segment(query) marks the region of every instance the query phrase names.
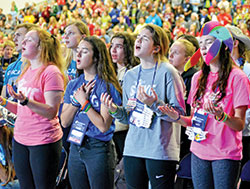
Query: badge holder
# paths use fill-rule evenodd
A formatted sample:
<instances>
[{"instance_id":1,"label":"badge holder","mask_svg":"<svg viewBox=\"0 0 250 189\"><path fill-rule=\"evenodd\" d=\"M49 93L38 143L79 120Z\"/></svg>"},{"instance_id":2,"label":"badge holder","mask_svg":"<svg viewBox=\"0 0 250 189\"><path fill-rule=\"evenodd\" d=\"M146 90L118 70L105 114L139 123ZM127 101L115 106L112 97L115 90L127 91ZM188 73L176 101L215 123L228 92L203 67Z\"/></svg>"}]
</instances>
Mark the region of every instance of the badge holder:
<instances>
[{"instance_id":1,"label":"badge holder","mask_svg":"<svg viewBox=\"0 0 250 189\"><path fill-rule=\"evenodd\" d=\"M199 110L195 112L193 117L192 120L192 127L187 127L186 131L185 133L189 136L188 139L193 141L200 142L206 139L206 134L209 132L205 131L205 128L208 116L208 113L205 112L201 110Z\"/></svg>"},{"instance_id":2,"label":"badge holder","mask_svg":"<svg viewBox=\"0 0 250 189\"><path fill-rule=\"evenodd\" d=\"M88 123L84 123L80 122L77 120L71 127L71 129L69 133L67 141L71 143L73 143L79 146L81 145L84 137L86 133L88 125L89 121L88 122Z\"/></svg>"},{"instance_id":3,"label":"badge holder","mask_svg":"<svg viewBox=\"0 0 250 189\"><path fill-rule=\"evenodd\" d=\"M154 113L153 112L153 111L144 104L138 101L137 100L137 104L135 108L131 113L130 120L129 118L129 123L137 127L139 127L150 128L153 118Z\"/></svg>"}]
</instances>

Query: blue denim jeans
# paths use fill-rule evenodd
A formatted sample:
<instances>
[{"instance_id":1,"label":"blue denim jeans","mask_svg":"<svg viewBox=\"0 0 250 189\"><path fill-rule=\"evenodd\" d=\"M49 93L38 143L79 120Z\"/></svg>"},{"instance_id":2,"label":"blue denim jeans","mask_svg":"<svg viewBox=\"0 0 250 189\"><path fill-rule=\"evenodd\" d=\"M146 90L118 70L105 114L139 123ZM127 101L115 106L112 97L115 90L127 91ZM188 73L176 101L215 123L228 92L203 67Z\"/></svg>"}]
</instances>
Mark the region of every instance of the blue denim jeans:
<instances>
[{"instance_id":1,"label":"blue denim jeans","mask_svg":"<svg viewBox=\"0 0 250 189\"><path fill-rule=\"evenodd\" d=\"M191 169L193 184L195 189L228 189L235 189L238 181L240 169L240 161L226 159L220 160L216 160L210 161L201 159L192 153L191 160Z\"/></svg>"},{"instance_id":2,"label":"blue denim jeans","mask_svg":"<svg viewBox=\"0 0 250 189\"><path fill-rule=\"evenodd\" d=\"M78 146L74 144L71 144L70 149L69 160L68 164L69 174L70 183L73 189L89 189L87 188L96 189L112 189L114 184L114 169L115 165L114 150L114 146L111 141L106 142L98 140L93 138L89 138L85 136L82 146Z\"/></svg>"},{"instance_id":3,"label":"blue denim jeans","mask_svg":"<svg viewBox=\"0 0 250 189\"><path fill-rule=\"evenodd\" d=\"M0 183L0 189L20 189L19 181L16 179L10 182L5 186L3 186L1 185L5 183Z\"/></svg>"}]
</instances>

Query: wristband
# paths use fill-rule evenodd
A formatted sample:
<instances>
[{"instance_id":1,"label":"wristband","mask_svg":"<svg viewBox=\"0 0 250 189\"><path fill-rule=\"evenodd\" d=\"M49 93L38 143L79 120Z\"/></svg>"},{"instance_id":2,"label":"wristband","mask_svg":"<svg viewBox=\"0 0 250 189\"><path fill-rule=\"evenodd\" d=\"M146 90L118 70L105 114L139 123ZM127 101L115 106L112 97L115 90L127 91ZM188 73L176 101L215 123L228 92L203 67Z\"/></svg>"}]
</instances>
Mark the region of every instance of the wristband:
<instances>
[{"instance_id":1,"label":"wristband","mask_svg":"<svg viewBox=\"0 0 250 189\"><path fill-rule=\"evenodd\" d=\"M175 120L174 119L175 122L179 120L180 120L181 117L179 113L178 115L180 116Z\"/></svg>"},{"instance_id":2,"label":"wristband","mask_svg":"<svg viewBox=\"0 0 250 189\"><path fill-rule=\"evenodd\" d=\"M87 99L81 108L81 111L85 111L88 106L89 102Z\"/></svg>"},{"instance_id":3,"label":"wristband","mask_svg":"<svg viewBox=\"0 0 250 189\"><path fill-rule=\"evenodd\" d=\"M227 120L228 116L225 112L224 114L224 118L222 122L223 122L223 123Z\"/></svg>"},{"instance_id":4,"label":"wristband","mask_svg":"<svg viewBox=\"0 0 250 189\"><path fill-rule=\"evenodd\" d=\"M23 106L27 105L29 101L28 97L27 96L23 102L21 102L19 103Z\"/></svg>"},{"instance_id":5,"label":"wristband","mask_svg":"<svg viewBox=\"0 0 250 189\"><path fill-rule=\"evenodd\" d=\"M73 97L72 98L73 103L78 104L80 103L75 99L77 98Z\"/></svg>"},{"instance_id":6,"label":"wristband","mask_svg":"<svg viewBox=\"0 0 250 189\"><path fill-rule=\"evenodd\" d=\"M220 118L217 116L215 116L215 118L218 122L219 121L223 120L225 115L224 112L223 112Z\"/></svg>"},{"instance_id":7,"label":"wristband","mask_svg":"<svg viewBox=\"0 0 250 189\"><path fill-rule=\"evenodd\" d=\"M6 107L7 103L8 105L8 100L7 100L4 98L2 98L2 101L1 106Z\"/></svg>"},{"instance_id":8,"label":"wristband","mask_svg":"<svg viewBox=\"0 0 250 189\"><path fill-rule=\"evenodd\" d=\"M89 103L87 107L84 111L86 114L87 112L91 107L91 104Z\"/></svg>"},{"instance_id":9,"label":"wristband","mask_svg":"<svg viewBox=\"0 0 250 189\"><path fill-rule=\"evenodd\" d=\"M118 108L113 112L109 110L108 111L111 115L116 114L118 110L117 111Z\"/></svg>"}]
</instances>

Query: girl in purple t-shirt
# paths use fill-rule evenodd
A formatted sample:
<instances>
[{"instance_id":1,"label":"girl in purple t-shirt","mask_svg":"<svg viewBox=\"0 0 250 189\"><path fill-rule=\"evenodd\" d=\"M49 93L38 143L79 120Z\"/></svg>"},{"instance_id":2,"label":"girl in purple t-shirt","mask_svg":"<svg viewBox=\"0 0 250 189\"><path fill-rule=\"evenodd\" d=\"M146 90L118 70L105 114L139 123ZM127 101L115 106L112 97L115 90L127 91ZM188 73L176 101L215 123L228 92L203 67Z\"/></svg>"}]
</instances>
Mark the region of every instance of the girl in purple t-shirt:
<instances>
[{"instance_id":1,"label":"girl in purple t-shirt","mask_svg":"<svg viewBox=\"0 0 250 189\"><path fill-rule=\"evenodd\" d=\"M216 188L235 188L238 180L240 165L240 160L242 157L242 131L244 127L245 113L249 105L249 97L250 91L248 78L239 68L235 66L230 54L233 48L233 40L229 32L225 27L221 26L219 22L212 21L205 24L202 28L200 36L200 48L192 57L186 65L187 68L196 64L201 56L204 61L201 70L193 76L190 93L188 101L192 108L190 117L180 115L172 108L168 106L163 106L159 109L173 119L177 119L179 123L187 128L187 133L192 141L191 146L192 157L191 160L191 170L193 183L195 188L201 188L205 189Z\"/></svg>"}]
</instances>

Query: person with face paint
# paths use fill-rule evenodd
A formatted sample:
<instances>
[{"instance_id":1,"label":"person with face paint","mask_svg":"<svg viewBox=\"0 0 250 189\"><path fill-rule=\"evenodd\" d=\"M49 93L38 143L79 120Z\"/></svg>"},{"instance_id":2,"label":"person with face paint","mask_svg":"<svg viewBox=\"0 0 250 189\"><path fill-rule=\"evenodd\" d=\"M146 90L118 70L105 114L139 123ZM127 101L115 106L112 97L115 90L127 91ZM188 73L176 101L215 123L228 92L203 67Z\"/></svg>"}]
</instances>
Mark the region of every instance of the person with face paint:
<instances>
[{"instance_id":1,"label":"person with face paint","mask_svg":"<svg viewBox=\"0 0 250 189\"><path fill-rule=\"evenodd\" d=\"M70 23L65 27L64 34L64 41L66 45L67 48L69 48L69 50L66 57L66 63L68 79L70 80L76 78L77 76L76 57L76 55L77 47L80 41L85 37L90 35L87 25L80 21L75 21Z\"/></svg>"},{"instance_id":2,"label":"person with face paint","mask_svg":"<svg viewBox=\"0 0 250 189\"><path fill-rule=\"evenodd\" d=\"M57 114L62 97L65 83L64 78L64 60L62 56L61 48L59 40L46 31L39 28L34 28L26 34L22 42L22 57L26 58L26 65L21 74L17 80L18 92L15 92L11 85L7 85L8 91L13 98L18 100L18 103L0 97L0 105L18 116L15 122L14 133L13 147L14 165L21 188L46 188L50 189L55 188L57 174L59 166L62 147L62 143L61 139L63 135Z\"/></svg>"},{"instance_id":3,"label":"person with face paint","mask_svg":"<svg viewBox=\"0 0 250 189\"><path fill-rule=\"evenodd\" d=\"M123 84L124 76L128 70L139 64L139 60L134 56L134 44L135 40L133 36L128 33L123 33L117 32L119 33L114 34L111 39L111 45L109 49L109 52L111 56L113 64L115 68L117 73L117 77L120 85L122 88ZM116 120L115 123L116 127L113 139L116 146L116 150L118 158L118 162L121 160L124 147L124 144L128 128L128 124L123 124L121 123Z\"/></svg>"},{"instance_id":4,"label":"person with face paint","mask_svg":"<svg viewBox=\"0 0 250 189\"><path fill-rule=\"evenodd\" d=\"M185 109L184 92L184 83L174 66L168 63L165 56L168 50L169 43L167 33L160 27L153 24L147 24L142 29L137 37L134 47L134 55L140 59L140 64L127 71L124 77L123 88L123 106L117 106L107 94L102 95L102 102L109 110L111 115L119 121L125 124L129 124L129 129L126 137L124 150L123 154L124 158L124 166L127 188L148 188L149 180L152 187L161 189L170 188L174 188L174 181L176 170L176 165L179 160L180 146L180 126L173 126L173 122L178 119L171 119L167 116L161 113L158 109L159 106L167 103L173 106L180 114L184 114Z\"/></svg>"},{"instance_id":5,"label":"person with face paint","mask_svg":"<svg viewBox=\"0 0 250 189\"><path fill-rule=\"evenodd\" d=\"M121 89L116 78L115 70L112 64L108 51L104 42L96 36L85 37L79 44L76 52L77 68L80 74L78 78L72 80L68 83L64 97L64 103L61 118L62 127L72 127L68 136L68 140L70 143L70 149L68 166L70 183L73 189L101 188L106 189L112 189L114 180L114 169L115 165L114 152L114 147L111 141L114 132L115 126L109 113L107 108L101 103L101 94L106 92L113 98L115 103L121 104Z\"/></svg>"},{"instance_id":6,"label":"person with face paint","mask_svg":"<svg viewBox=\"0 0 250 189\"><path fill-rule=\"evenodd\" d=\"M193 183L195 188L209 189L212 188L236 188L240 169L240 161L242 157L242 133L245 123L245 113L250 103L249 99L250 89L250 84L248 79L242 70L235 66L231 54L233 47L233 40L229 31L218 22L214 21L210 21L203 25L200 35L200 48L191 58L189 62L185 65L185 69L195 65L201 56L204 61L200 70L193 76L191 88L188 102L191 106L191 116L182 116L172 108L167 106L161 106L160 110L173 119L179 119L179 123L187 128L189 137L192 141L190 149L192 153L191 160L191 171Z\"/></svg>"}]
</instances>

